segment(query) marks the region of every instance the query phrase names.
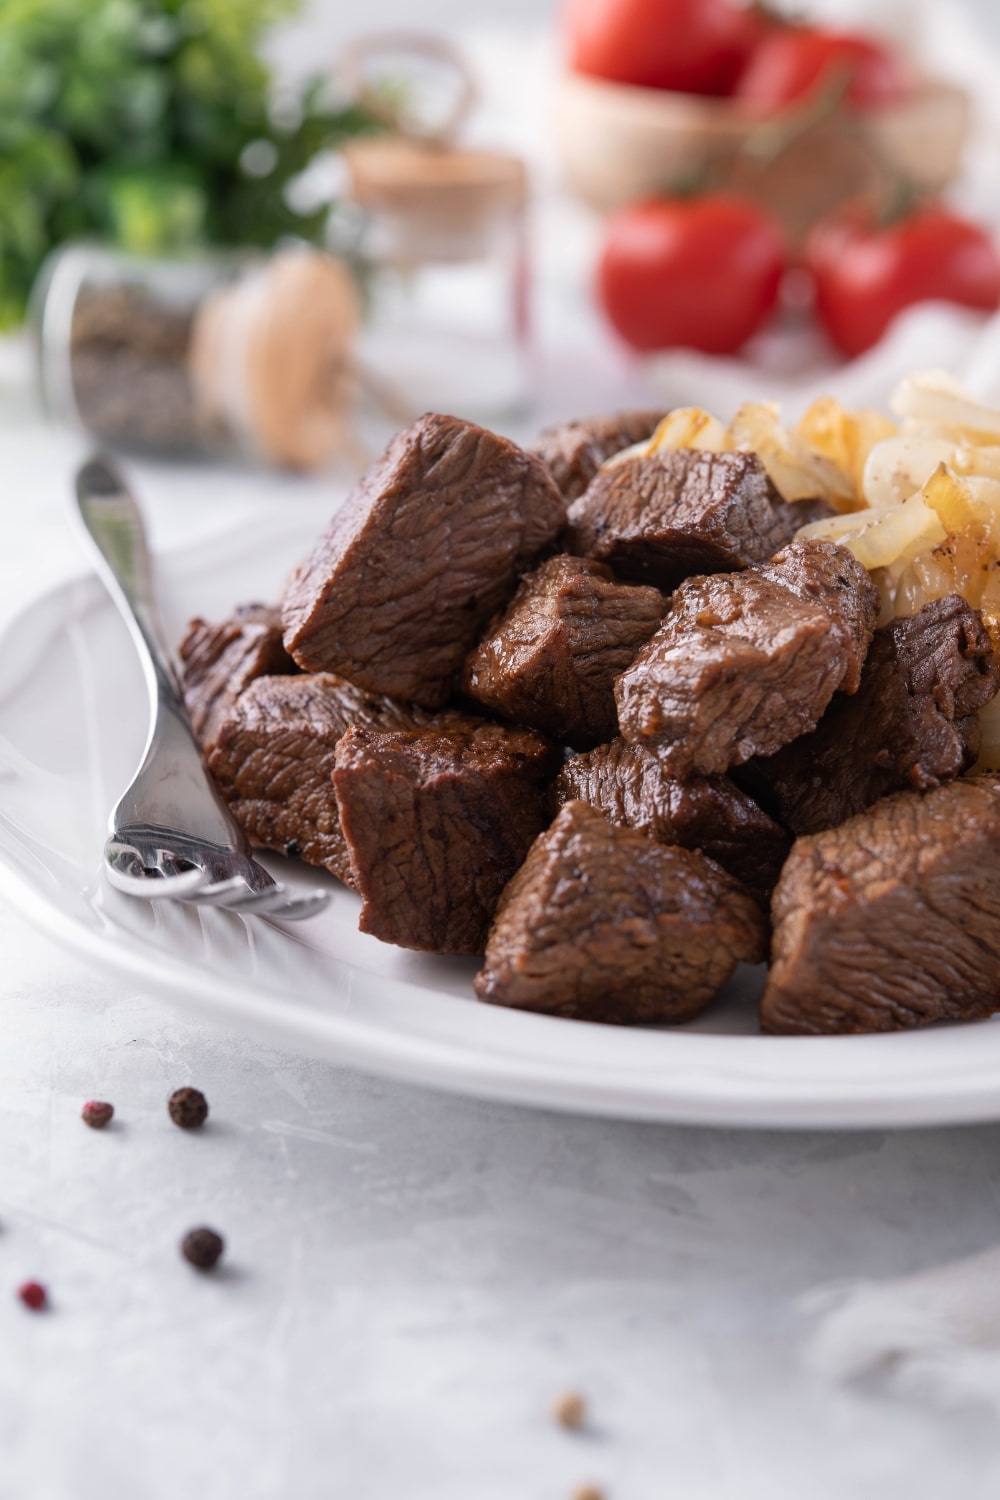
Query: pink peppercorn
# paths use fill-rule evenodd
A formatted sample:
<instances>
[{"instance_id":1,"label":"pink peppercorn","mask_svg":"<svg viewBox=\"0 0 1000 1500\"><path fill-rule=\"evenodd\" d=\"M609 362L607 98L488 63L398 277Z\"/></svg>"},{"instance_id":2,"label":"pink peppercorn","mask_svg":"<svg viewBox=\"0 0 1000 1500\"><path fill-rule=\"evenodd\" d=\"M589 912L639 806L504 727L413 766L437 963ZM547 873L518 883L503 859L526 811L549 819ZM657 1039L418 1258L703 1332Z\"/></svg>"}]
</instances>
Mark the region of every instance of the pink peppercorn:
<instances>
[{"instance_id":1,"label":"pink peppercorn","mask_svg":"<svg viewBox=\"0 0 1000 1500\"><path fill-rule=\"evenodd\" d=\"M94 1129L103 1129L109 1124L114 1115L114 1107L110 1102L89 1100L83 1105L81 1116L85 1124Z\"/></svg>"},{"instance_id":2,"label":"pink peppercorn","mask_svg":"<svg viewBox=\"0 0 1000 1500\"><path fill-rule=\"evenodd\" d=\"M26 1281L17 1289L17 1294L21 1301L33 1311L41 1311L47 1304L47 1292L44 1285L36 1281Z\"/></svg>"}]
</instances>

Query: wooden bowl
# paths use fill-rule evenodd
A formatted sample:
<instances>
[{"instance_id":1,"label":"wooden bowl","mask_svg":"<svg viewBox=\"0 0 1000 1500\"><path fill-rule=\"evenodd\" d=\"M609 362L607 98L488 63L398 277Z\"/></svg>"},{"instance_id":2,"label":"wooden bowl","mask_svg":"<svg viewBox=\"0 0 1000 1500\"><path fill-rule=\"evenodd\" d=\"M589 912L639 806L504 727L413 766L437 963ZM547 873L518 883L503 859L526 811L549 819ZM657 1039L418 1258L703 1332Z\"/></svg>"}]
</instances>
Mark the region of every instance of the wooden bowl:
<instances>
[{"instance_id":1,"label":"wooden bowl","mask_svg":"<svg viewBox=\"0 0 1000 1500\"><path fill-rule=\"evenodd\" d=\"M890 185L893 178L905 174L919 189L943 190L956 174L968 128L969 102L962 90L936 81L923 81L907 100L861 114L838 107L821 118L808 119L803 112L782 153L765 164L742 149L756 131L758 144L762 126L733 101L609 83L580 75L566 73L558 84L555 113L557 150L568 182L576 193L601 213L648 196L678 190L714 167L726 184L753 197L775 215L796 243L821 214L848 196Z\"/></svg>"}]
</instances>

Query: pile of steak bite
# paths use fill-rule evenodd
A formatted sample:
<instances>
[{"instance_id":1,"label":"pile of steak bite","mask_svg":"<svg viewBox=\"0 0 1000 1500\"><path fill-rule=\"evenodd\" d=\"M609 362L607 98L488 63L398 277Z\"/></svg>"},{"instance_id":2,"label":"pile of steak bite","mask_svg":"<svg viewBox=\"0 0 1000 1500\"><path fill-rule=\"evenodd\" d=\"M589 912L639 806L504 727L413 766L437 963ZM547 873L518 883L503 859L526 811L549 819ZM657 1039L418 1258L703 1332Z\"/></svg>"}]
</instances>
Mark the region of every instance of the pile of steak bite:
<instances>
[{"instance_id":1,"label":"pile of steak bite","mask_svg":"<svg viewBox=\"0 0 1000 1500\"><path fill-rule=\"evenodd\" d=\"M216 784L253 842L326 868L361 895L360 930L409 949L485 956L474 986L480 1000L554 1015L620 1023L686 1021L709 1003L739 963L771 960L759 1014L764 1031L786 1033L880 1031L1000 1009L1000 780L965 774L979 755L979 712L1000 687L1000 668L978 614L956 596L877 629L877 589L849 551L826 541L795 541L797 530L823 507L783 501L754 453L624 452L650 434L662 413L636 412L548 430L530 452L469 422L432 413L396 437L288 583L280 607L246 606L220 626L193 621L180 651L188 709Z\"/></svg>"}]
</instances>

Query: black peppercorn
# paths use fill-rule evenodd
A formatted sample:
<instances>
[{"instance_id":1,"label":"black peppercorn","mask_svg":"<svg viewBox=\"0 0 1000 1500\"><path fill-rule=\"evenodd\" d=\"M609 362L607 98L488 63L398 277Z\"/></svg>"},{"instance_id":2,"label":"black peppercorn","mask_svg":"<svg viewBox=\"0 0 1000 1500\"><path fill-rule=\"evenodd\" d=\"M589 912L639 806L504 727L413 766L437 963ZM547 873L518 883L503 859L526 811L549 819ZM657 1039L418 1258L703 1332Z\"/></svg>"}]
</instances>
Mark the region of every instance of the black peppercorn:
<instances>
[{"instance_id":1,"label":"black peppercorn","mask_svg":"<svg viewBox=\"0 0 1000 1500\"><path fill-rule=\"evenodd\" d=\"M176 1125L185 1130L202 1127L208 1117L209 1109L205 1096L198 1090L186 1085L172 1093L168 1100L168 1110L171 1118Z\"/></svg>"},{"instance_id":2,"label":"black peppercorn","mask_svg":"<svg viewBox=\"0 0 1000 1500\"><path fill-rule=\"evenodd\" d=\"M216 1264L224 1251L224 1241L218 1233L207 1227L199 1227L187 1232L181 1243L181 1253L190 1264L200 1270L211 1270Z\"/></svg>"}]
</instances>

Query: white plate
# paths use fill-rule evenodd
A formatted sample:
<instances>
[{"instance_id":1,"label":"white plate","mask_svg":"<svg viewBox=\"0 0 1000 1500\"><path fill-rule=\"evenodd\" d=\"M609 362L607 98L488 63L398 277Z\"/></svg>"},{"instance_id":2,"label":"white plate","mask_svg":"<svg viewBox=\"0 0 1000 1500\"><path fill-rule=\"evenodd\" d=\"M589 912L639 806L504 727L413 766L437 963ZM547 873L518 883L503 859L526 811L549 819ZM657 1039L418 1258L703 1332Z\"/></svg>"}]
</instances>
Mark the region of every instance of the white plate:
<instances>
[{"instance_id":1,"label":"white plate","mask_svg":"<svg viewBox=\"0 0 1000 1500\"><path fill-rule=\"evenodd\" d=\"M133 901L108 889L99 872L107 811L133 767L144 739L145 697L128 637L96 581L85 578L54 590L16 618L0 639L0 888L43 929L101 968L226 1025L267 1034L279 1044L403 1079L490 1098L624 1117L756 1126L863 1126L944 1122L1000 1117L1000 1024L990 1022L893 1036L818 1039L768 1038L756 1034L754 997L760 976L748 970L698 1024L675 1030L628 1030L519 1014L476 1003L471 992L475 962L410 954L356 933L358 899L330 878L268 856L271 867L298 884L329 879L335 898L323 916L288 928L257 918ZM270 596L308 539L272 531L164 562L160 582L168 625L176 637L190 613L222 616L236 601Z\"/></svg>"}]
</instances>

